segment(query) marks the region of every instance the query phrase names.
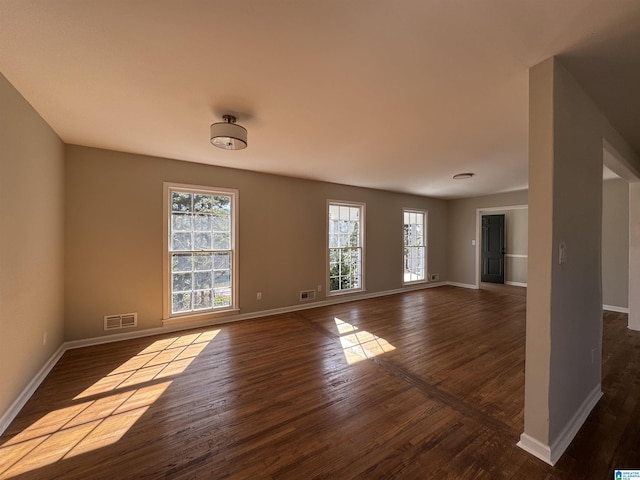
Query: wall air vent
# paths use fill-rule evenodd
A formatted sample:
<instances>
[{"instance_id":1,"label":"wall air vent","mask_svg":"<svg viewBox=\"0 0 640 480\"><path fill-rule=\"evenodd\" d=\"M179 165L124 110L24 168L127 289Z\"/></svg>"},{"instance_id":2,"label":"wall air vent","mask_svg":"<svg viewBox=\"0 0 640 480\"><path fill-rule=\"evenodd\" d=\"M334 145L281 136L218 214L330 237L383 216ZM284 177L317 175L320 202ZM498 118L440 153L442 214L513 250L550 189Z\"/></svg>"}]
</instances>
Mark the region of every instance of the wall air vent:
<instances>
[{"instance_id":1,"label":"wall air vent","mask_svg":"<svg viewBox=\"0 0 640 480\"><path fill-rule=\"evenodd\" d=\"M300 294L300 301L306 301L315 300L316 296L316 294L315 290L308 290L306 291L301 291Z\"/></svg>"},{"instance_id":2,"label":"wall air vent","mask_svg":"<svg viewBox=\"0 0 640 480\"><path fill-rule=\"evenodd\" d=\"M135 313L130 313L114 315L104 316L104 330L106 331L125 328L137 326L137 312Z\"/></svg>"}]
</instances>

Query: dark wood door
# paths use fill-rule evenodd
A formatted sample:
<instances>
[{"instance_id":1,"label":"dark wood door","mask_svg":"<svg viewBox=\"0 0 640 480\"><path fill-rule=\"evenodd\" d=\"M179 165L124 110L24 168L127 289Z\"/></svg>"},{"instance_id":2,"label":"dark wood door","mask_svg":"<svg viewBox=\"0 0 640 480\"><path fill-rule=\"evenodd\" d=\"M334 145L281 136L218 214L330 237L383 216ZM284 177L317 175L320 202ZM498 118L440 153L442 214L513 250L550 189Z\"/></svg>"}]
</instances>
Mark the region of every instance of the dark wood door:
<instances>
[{"instance_id":1,"label":"dark wood door","mask_svg":"<svg viewBox=\"0 0 640 480\"><path fill-rule=\"evenodd\" d=\"M502 214L498 215L482 215L481 262L481 282L504 283L504 265L505 243L505 215Z\"/></svg>"}]
</instances>

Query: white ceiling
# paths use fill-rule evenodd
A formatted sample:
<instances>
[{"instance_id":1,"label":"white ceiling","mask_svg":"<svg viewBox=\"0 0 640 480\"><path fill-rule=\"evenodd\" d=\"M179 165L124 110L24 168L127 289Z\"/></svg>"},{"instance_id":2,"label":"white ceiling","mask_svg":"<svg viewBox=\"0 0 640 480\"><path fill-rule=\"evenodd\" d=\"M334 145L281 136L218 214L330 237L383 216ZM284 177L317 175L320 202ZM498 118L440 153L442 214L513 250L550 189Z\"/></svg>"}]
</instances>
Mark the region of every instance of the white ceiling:
<instances>
[{"instance_id":1,"label":"white ceiling","mask_svg":"<svg viewBox=\"0 0 640 480\"><path fill-rule=\"evenodd\" d=\"M640 152L640 0L167 0L0 0L0 70L65 142L251 170L448 198L454 198L523 189L527 187L528 68L549 57L558 54L629 142ZM209 124L221 120L222 113L234 113L249 132L248 149L228 153L209 144ZM451 175L468 171L477 174L469 181L453 181Z\"/></svg>"}]
</instances>

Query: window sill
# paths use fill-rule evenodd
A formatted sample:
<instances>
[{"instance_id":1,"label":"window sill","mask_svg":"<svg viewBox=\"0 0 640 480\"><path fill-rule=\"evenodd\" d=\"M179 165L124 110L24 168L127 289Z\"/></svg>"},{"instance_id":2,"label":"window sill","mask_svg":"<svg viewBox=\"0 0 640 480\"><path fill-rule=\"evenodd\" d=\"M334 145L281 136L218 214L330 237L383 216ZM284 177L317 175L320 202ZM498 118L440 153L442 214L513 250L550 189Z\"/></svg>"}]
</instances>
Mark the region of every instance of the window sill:
<instances>
[{"instance_id":1,"label":"window sill","mask_svg":"<svg viewBox=\"0 0 640 480\"><path fill-rule=\"evenodd\" d=\"M430 283L429 280L425 279L421 280L418 280L403 282L403 286L408 286L422 284Z\"/></svg>"},{"instance_id":2,"label":"window sill","mask_svg":"<svg viewBox=\"0 0 640 480\"><path fill-rule=\"evenodd\" d=\"M207 323L205 321L232 317L238 315L240 311L239 307L232 309L227 309L223 311L218 311L185 315L166 318L162 320L164 326L169 326L194 324L194 325Z\"/></svg>"},{"instance_id":3,"label":"window sill","mask_svg":"<svg viewBox=\"0 0 640 480\"><path fill-rule=\"evenodd\" d=\"M327 297L331 297L338 296L353 294L364 293L366 292L366 289L362 288L358 288L360 289L353 289L330 292L327 293Z\"/></svg>"}]
</instances>

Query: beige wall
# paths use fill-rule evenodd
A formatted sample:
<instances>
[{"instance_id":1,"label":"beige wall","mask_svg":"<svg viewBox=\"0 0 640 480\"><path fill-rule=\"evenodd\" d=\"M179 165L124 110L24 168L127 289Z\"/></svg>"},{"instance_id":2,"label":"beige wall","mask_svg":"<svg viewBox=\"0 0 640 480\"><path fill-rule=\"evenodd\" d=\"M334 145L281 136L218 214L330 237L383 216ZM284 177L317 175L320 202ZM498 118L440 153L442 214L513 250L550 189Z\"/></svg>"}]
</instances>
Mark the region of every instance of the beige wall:
<instances>
[{"instance_id":1,"label":"beige wall","mask_svg":"<svg viewBox=\"0 0 640 480\"><path fill-rule=\"evenodd\" d=\"M0 75L0 230L0 415L4 414L63 342L64 167L63 144L38 114L12 86L4 76ZM45 332L47 336L46 346L42 344ZM0 425L1 432L7 425Z\"/></svg>"},{"instance_id":2,"label":"beige wall","mask_svg":"<svg viewBox=\"0 0 640 480\"><path fill-rule=\"evenodd\" d=\"M448 226L447 233L449 248L447 258L448 280L465 285L475 285L476 279L476 247L471 242L476 239L476 220L477 210L497 207L523 205L527 205L527 191L514 192L454 200L448 202L447 209Z\"/></svg>"},{"instance_id":3,"label":"beige wall","mask_svg":"<svg viewBox=\"0 0 640 480\"><path fill-rule=\"evenodd\" d=\"M494 210L500 206L519 205L527 203L527 191L513 193L453 200L448 203L449 240L451 245L448 261L450 280L465 284L474 284L475 254L471 241L475 236L476 221L475 216L476 209L489 208L486 214L504 214L506 223L506 237L505 282L527 283L527 271L528 257L512 257L508 255L528 255L528 209ZM628 265L629 239L629 185L624 179L605 180L603 190L602 276L604 305L626 308L628 304L629 269Z\"/></svg>"},{"instance_id":4,"label":"beige wall","mask_svg":"<svg viewBox=\"0 0 640 480\"><path fill-rule=\"evenodd\" d=\"M441 274L441 280L447 279L446 258L446 202L427 198L205 165L76 146L66 146L66 316L65 333L67 341L103 335L103 315L138 312L140 329L162 326L162 273L163 181L239 189L239 305L242 313L299 305L299 291L324 287L317 300L323 300L326 289L326 203L328 199L366 202L366 293L382 292L402 288L402 208L406 207L429 210L429 271ZM257 291L262 292L262 300L256 300Z\"/></svg>"},{"instance_id":5,"label":"beige wall","mask_svg":"<svg viewBox=\"0 0 640 480\"><path fill-rule=\"evenodd\" d=\"M526 285L528 280L528 208L511 210L506 213L507 217L507 251L508 255L514 255L507 257L506 268L506 281Z\"/></svg>"},{"instance_id":6,"label":"beige wall","mask_svg":"<svg viewBox=\"0 0 640 480\"><path fill-rule=\"evenodd\" d=\"M628 308L629 258L629 185L626 180L618 179L606 180L603 185L602 272L603 301L604 305L621 308Z\"/></svg>"},{"instance_id":7,"label":"beige wall","mask_svg":"<svg viewBox=\"0 0 640 480\"><path fill-rule=\"evenodd\" d=\"M507 247L507 252L513 254L524 255L528 255L528 208L522 208L520 209L513 209L505 212L507 223L506 241Z\"/></svg>"}]
</instances>

